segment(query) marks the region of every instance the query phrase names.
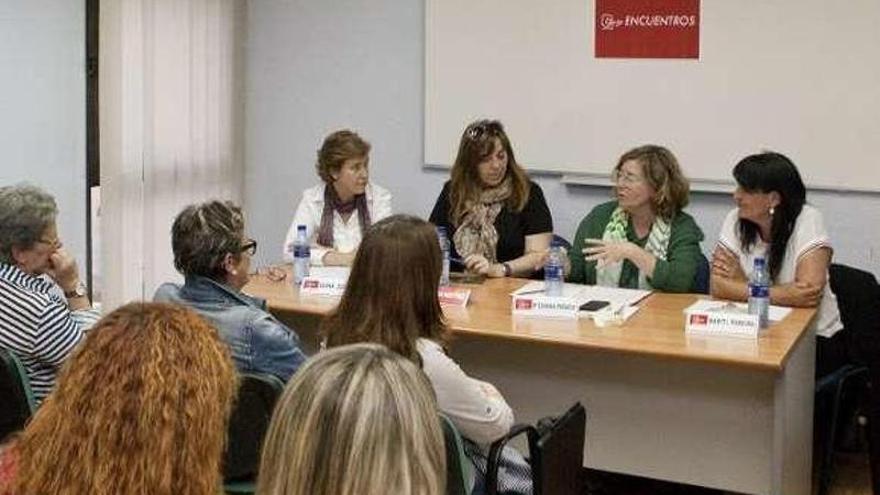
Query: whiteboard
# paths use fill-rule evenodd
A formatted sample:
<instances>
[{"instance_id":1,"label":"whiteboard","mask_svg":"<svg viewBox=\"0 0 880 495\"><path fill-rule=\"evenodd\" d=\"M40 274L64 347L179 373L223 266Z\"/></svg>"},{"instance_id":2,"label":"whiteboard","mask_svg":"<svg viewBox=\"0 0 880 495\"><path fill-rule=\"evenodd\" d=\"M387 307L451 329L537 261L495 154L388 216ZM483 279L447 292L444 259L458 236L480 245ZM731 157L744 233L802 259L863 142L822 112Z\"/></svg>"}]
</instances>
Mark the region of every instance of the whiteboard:
<instances>
[{"instance_id":1,"label":"whiteboard","mask_svg":"<svg viewBox=\"0 0 880 495\"><path fill-rule=\"evenodd\" d=\"M477 118L497 118L504 123L518 159L527 169L607 177L621 154L634 146L652 142L672 149L689 178L711 182L730 182L732 166L745 155L767 149L784 152L797 164L808 186L880 192L880 1L774 0L704 0L701 5L700 60L600 59L594 58L594 0L426 0L425 116L424 131L425 160L428 165L451 165L463 128Z\"/></svg>"}]
</instances>

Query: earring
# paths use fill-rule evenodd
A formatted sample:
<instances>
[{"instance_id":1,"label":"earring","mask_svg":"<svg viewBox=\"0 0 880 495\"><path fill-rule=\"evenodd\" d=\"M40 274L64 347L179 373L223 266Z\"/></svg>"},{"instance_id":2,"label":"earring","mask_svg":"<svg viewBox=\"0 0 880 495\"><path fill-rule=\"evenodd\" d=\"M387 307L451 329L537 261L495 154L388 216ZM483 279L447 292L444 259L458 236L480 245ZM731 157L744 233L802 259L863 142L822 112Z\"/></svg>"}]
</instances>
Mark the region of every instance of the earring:
<instances>
[{"instance_id":1,"label":"earring","mask_svg":"<svg viewBox=\"0 0 880 495\"><path fill-rule=\"evenodd\" d=\"M770 216L773 216L775 212L775 208L774 206L770 206L769 208L769 212Z\"/></svg>"}]
</instances>

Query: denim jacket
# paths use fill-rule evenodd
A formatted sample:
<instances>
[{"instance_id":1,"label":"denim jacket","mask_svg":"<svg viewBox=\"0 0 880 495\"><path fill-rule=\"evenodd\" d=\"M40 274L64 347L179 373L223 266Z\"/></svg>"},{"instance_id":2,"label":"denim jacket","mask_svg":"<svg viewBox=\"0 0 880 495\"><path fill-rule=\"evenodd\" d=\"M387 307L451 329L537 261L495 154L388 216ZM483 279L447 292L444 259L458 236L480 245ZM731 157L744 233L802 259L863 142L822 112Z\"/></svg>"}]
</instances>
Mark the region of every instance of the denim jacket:
<instances>
[{"instance_id":1,"label":"denim jacket","mask_svg":"<svg viewBox=\"0 0 880 495\"><path fill-rule=\"evenodd\" d=\"M154 296L154 301L176 303L190 307L216 327L222 340L229 346L237 368L242 372L260 372L275 375L286 382L307 358L300 348L298 335L266 311L266 301L243 293L205 277L195 276L187 278L183 286L167 282L159 287Z\"/></svg>"}]
</instances>

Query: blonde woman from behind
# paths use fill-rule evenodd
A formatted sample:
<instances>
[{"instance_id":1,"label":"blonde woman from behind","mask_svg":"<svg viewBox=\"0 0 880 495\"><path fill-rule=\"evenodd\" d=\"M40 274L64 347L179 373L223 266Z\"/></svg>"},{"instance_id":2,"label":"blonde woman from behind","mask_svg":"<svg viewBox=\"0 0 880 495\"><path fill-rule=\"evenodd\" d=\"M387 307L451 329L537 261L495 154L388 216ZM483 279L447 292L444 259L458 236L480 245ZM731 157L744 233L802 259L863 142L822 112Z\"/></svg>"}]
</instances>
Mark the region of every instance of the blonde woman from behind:
<instances>
[{"instance_id":1,"label":"blonde woman from behind","mask_svg":"<svg viewBox=\"0 0 880 495\"><path fill-rule=\"evenodd\" d=\"M263 495L432 495L445 493L445 459L443 439L436 403L430 384L414 363L378 344L354 344L322 352L310 360L292 379L279 400L264 444L257 493Z\"/></svg>"}]
</instances>

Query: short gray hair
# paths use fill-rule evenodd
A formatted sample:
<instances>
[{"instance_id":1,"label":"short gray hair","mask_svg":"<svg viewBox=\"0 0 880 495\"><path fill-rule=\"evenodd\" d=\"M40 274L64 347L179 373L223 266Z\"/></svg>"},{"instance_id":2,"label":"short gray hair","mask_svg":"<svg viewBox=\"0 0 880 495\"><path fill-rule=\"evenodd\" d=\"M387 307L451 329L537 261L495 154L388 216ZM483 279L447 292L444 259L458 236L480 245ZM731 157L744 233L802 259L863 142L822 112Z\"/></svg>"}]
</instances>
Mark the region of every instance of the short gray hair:
<instances>
[{"instance_id":1,"label":"short gray hair","mask_svg":"<svg viewBox=\"0 0 880 495\"><path fill-rule=\"evenodd\" d=\"M16 184L18 185L0 187L0 262L12 264L15 262L12 253L13 247L23 249L30 249L56 220L58 210L54 197L38 187L28 184Z\"/></svg>"},{"instance_id":2,"label":"short gray hair","mask_svg":"<svg viewBox=\"0 0 880 495\"><path fill-rule=\"evenodd\" d=\"M241 209L232 202L213 200L204 203L187 206L176 218L172 226L172 247L174 255L174 263L177 270L186 276L198 275L221 281L224 275L223 262L226 254L233 254L237 259L240 255L244 232L244 219Z\"/></svg>"}]
</instances>

